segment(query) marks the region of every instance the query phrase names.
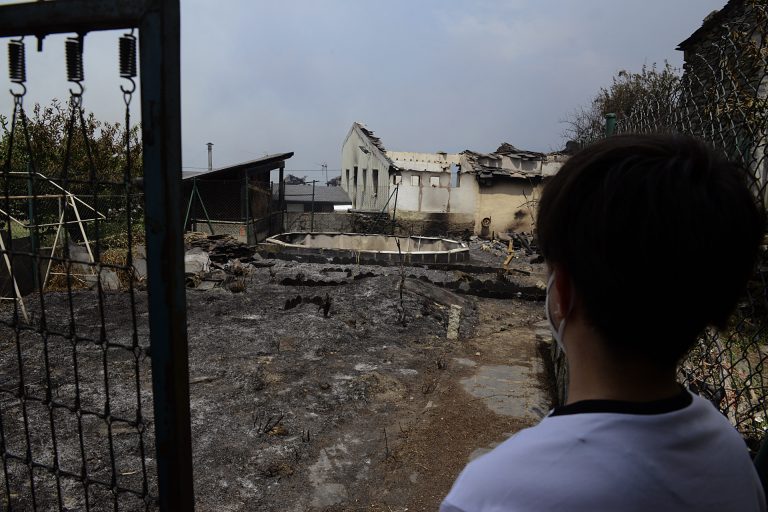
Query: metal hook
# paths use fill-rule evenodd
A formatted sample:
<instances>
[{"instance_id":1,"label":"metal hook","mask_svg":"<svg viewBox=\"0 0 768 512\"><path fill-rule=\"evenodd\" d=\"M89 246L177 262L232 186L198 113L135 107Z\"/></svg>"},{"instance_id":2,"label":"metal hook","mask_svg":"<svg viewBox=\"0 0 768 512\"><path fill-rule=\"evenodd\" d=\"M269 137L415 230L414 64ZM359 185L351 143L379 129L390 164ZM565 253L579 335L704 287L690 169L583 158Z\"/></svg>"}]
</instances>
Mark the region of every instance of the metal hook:
<instances>
[{"instance_id":1,"label":"metal hook","mask_svg":"<svg viewBox=\"0 0 768 512\"><path fill-rule=\"evenodd\" d=\"M14 82L14 83L22 88L22 92L14 92L14 90L13 89L9 89L10 92L14 98L21 98L25 96L27 92L27 89L24 83L20 82Z\"/></svg>"},{"instance_id":2,"label":"metal hook","mask_svg":"<svg viewBox=\"0 0 768 512\"><path fill-rule=\"evenodd\" d=\"M79 92L75 92L73 89L69 89L71 95L75 97L82 97L83 94L85 89L81 82L77 81L78 82L72 82L74 83L78 86L79 90Z\"/></svg>"}]
</instances>

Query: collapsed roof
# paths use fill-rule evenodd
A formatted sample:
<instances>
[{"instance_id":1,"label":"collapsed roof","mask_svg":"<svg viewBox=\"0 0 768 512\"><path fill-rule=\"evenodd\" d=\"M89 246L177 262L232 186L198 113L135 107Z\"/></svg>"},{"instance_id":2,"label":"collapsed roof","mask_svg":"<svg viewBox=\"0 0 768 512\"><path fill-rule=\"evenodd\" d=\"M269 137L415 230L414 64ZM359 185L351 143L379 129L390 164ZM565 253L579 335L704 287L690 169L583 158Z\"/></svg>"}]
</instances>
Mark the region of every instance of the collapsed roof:
<instances>
[{"instance_id":1,"label":"collapsed roof","mask_svg":"<svg viewBox=\"0 0 768 512\"><path fill-rule=\"evenodd\" d=\"M466 150L461 153L470 168L462 168L461 173L466 174L474 174L479 179L489 179L497 177L525 179L540 178L544 177L543 164L550 158L560 156L560 152L548 154L539 152L519 149L506 142L501 144L494 153L482 153ZM505 163L505 158L520 161L513 167L508 166L509 160ZM528 162L538 162L539 165L525 164Z\"/></svg>"},{"instance_id":2,"label":"collapsed roof","mask_svg":"<svg viewBox=\"0 0 768 512\"><path fill-rule=\"evenodd\" d=\"M544 153L517 149L516 147L504 141L494 153L509 156L513 158L518 158L524 160L538 160L546 156Z\"/></svg>"},{"instance_id":3,"label":"collapsed roof","mask_svg":"<svg viewBox=\"0 0 768 512\"><path fill-rule=\"evenodd\" d=\"M355 121L354 125L358 127L374 146L378 149L384 154L386 154L386 150L382 143L380 138L374 135L374 132L366 127L361 123Z\"/></svg>"},{"instance_id":4,"label":"collapsed roof","mask_svg":"<svg viewBox=\"0 0 768 512\"><path fill-rule=\"evenodd\" d=\"M466 150L460 153L465 159L469 166L461 169L462 174L475 174L480 179L500 177L524 179L541 178L546 175L543 169L543 163L567 154L564 152L545 153L519 149L510 143L504 142L493 153L482 153ZM373 131L367 128L362 123L354 122L352 130L358 130L383 156L390 163L390 170L398 171L403 170L388 154L380 138L375 136ZM505 166L505 158L519 161L519 165L513 167ZM539 162L539 165L531 165L526 162Z\"/></svg>"},{"instance_id":5,"label":"collapsed roof","mask_svg":"<svg viewBox=\"0 0 768 512\"><path fill-rule=\"evenodd\" d=\"M374 132L358 121L353 123L352 131L357 130L361 133L364 138L367 139L374 148L379 151L381 155L389 165L390 169L397 170L399 168L387 154L386 150L380 138L374 135Z\"/></svg>"}]
</instances>

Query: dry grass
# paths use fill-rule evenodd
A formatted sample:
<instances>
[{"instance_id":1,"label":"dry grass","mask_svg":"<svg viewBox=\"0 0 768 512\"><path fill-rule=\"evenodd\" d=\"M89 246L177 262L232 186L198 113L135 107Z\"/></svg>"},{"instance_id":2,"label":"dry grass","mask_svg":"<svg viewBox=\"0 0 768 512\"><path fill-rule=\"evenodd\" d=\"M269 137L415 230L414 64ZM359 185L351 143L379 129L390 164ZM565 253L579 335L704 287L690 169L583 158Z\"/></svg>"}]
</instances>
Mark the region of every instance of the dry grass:
<instances>
[{"instance_id":1,"label":"dry grass","mask_svg":"<svg viewBox=\"0 0 768 512\"><path fill-rule=\"evenodd\" d=\"M72 290L89 289L93 284L86 279L86 275L96 275L99 270L99 264L88 265L59 262L51 266L51 273L46 284L46 291L68 291L68 281ZM101 265L108 265L106 269L117 272L121 290L129 287L134 276L133 268L128 268L127 263L128 250L123 248L114 248L103 251L100 258Z\"/></svg>"}]
</instances>

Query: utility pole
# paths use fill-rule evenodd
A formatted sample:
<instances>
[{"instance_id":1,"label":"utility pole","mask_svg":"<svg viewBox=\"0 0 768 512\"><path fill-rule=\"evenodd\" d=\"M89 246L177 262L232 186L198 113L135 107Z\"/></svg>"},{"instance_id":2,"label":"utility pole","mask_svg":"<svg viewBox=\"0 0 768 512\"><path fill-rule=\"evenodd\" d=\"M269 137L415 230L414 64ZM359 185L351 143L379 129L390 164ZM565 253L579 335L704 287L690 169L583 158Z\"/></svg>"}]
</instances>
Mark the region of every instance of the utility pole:
<instances>
[{"instance_id":1,"label":"utility pole","mask_svg":"<svg viewBox=\"0 0 768 512\"><path fill-rule=\"evenodd\" d=\"M208 153L208 171L212 171L213 170L212 161L212 151L213 143L209 142L207 143Z\"/></svg>"},{"instance_id":2,"label":"utility pole","mask_svg":"<svg viewBox=\"0 0 768 512\"><path fill-rule=\"evenodd\" d=\"M312 182L312 190L311 211L311 219L310 232L314 232L314 226L315 194L315 186L316 182L314 179Z\"/></svg>"}]
</instances>

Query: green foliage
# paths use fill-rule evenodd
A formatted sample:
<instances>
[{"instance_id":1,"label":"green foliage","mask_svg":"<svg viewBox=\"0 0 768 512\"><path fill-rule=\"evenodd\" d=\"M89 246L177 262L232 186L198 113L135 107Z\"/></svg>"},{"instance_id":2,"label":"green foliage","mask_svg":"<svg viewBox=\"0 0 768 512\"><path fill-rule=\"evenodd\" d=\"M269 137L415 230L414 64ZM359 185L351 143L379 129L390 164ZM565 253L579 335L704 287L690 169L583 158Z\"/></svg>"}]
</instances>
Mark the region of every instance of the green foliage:
<instances>
[{"instance_id":1,"label":"green foliage","mask_svg":"<svg viewBox=\"0 0 768 512\"><path fill-rule=\"evenodd\" d=\"M670 112L675 103L674 99L680 83L680 72L665 61L663 68L658 69L656 65L643 66L639 73L623 70L619 71L613 78L610 86L601 88L588 107L579 108L565 120L567 127L564 134L565 138L587 144L604 136L606 114L613 113L617 115L617 125L621 126L634 116L646 111L652 111L663 115Z\"/></svg>"},{"instance_id":2,"label":"green foliage","mask_svg":"<svg viewBox=\"0 0 768 512\"><path fill-rule=\"evenodd\" d=\"M25 141L21 119L17 119L10 165L10 170L25 172L30 164L34 164L37 171L51 178L64 178L65 170L68 180L76 181L123 183L126 177L126 128L119 123L102 122L96 119L93 113L83 114L84 126L77 112L72 124L72 109L57 99L45 108L36 103L27 118L31 155ZM139 125L134 125L128 133L131 143L132 177L141 176L141 146ZM1 135L0 144L4 166L7 158L10 139L11 122L8 117L0 116ZM88 155L86 140L90 144L91 159Z\"/></svg>"},{"instance_id":3,"label":"green foliage","mask_svg":"<svg viewBox=\"0 0 768 512\"><path fill-rule=\"evenodd\" d=\"M0 115L0 150L3 168L17 174L6 174L0 192L1 201L7 192L12 198L8 205L11 215L26 223L33 215L37 224L57 223L62 201L56 198L62 191L45 178L28 172L35 170L95 208L107 217L102 221L99 236L112 235L125 230L127 214L139 225L143 225L142 203L132 186L133 179L142 175L142 150L139 125L133 125L128 132L122 124L98 121L92 113L82 113L56 99L51 104L44 107L37 103L25 117L27 129L25 134L23 119L17 116L11 148L11 119ZM86 219L93 217L93 213L83 206L80 214ZM94 236L95 223L87 222L88 237ZM126 136L130 141L130 173L126 149ZM128 213L127 194L134 197ZM24 196L36 195L35 204ZM74 220L69 213L67 220ZM40 231L39 236L48 235Z\"/></svg>"}]
</instances>

